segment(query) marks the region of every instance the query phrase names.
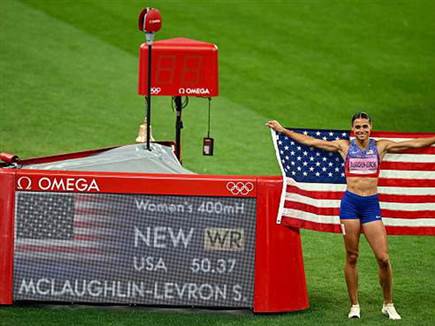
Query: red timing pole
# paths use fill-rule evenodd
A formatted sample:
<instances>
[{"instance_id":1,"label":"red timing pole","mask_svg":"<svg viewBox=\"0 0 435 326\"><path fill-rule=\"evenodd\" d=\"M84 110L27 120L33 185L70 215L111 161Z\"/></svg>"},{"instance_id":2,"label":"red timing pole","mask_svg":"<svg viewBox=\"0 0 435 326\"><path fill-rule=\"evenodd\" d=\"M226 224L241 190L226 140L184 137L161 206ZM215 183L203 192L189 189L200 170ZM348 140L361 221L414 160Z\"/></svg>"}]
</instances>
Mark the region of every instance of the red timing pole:
<instances>
[{"instance_id":1,"label":"red timing pole","mask_svg":"<svg viewBox=\"0 0 435 326\"><path fill-rule=\"evenodd\" d=\"M139 16L139 20L138 24L139 30L145 32L146 40L148 47L148 68L147 85L148 87L146 100L147 104L147 150L150 150L151 124L151 81L152 71L151 73L152 65L152 45L154 38L154 33L160 30L162 22L161 17L159 10L152 8L146 8L141 11Z\"/></svg>"}]
</instances>

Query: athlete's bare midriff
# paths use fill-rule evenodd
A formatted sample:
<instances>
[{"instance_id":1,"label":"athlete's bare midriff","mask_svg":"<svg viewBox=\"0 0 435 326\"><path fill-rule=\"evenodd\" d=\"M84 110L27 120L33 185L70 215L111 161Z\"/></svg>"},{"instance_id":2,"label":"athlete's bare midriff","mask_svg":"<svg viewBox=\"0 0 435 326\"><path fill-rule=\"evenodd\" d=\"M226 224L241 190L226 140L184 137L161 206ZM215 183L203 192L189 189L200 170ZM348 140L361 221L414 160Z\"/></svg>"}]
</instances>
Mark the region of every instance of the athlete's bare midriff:
<instances>
[{"instance_id":1,"label":"athlete's bare midriff","mask_svg":"<svg viewBox=\"0 0 435 326\"><path fill-rule=\"evenodd\" d=\"M347 190L355 194L362 196L368 196L372 195L377 194L377 192L378 178L362 177L347 177Z\"/></svg>"}]
</instances>

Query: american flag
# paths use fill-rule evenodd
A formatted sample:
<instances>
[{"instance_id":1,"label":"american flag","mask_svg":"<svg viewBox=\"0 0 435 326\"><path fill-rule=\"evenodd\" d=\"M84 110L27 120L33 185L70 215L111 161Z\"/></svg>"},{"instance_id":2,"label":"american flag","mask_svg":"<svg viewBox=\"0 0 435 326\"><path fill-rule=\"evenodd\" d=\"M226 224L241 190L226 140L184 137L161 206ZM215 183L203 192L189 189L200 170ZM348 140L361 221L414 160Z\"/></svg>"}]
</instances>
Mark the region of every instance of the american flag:
<instances>
[{"instance_id":1,"label":"american flag","mask_svg":"<svg viewBox=\"0 0 435 326\"><path fill-rule=\"evenodd\" d=\"M272 129L272 135L278 160L283 173L284 181L282 197L277 222L296 228L303 228L327 232L340 232L339 213L340 200L346 188L346 182L344 174L344 162L339 154L325 151L303 145L282 134L276 134ZM407 150L401 153L389 153L385 155L382 163L378 186L383 221L389 234L412 235L435 235L435 146ZM327 141L342 139L350 139L350 131L333 130L291 129L297 132ZM435 136L435 133L409 133L387 132L378 131L371 134L372 138L399 141L417 138Z\"/></svg>"}]
</instances>

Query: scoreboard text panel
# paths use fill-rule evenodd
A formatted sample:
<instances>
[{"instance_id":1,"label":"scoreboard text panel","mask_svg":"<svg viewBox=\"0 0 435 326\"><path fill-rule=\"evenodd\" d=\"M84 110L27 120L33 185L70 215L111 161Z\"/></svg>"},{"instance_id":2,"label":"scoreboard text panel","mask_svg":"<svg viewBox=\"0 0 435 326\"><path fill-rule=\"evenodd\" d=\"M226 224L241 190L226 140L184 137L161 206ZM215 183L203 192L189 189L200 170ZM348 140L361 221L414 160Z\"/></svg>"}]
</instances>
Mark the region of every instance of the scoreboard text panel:
<instances>
[{"instance_id":1,"label":"scoreboard text panel","mask_svg":"<svg viewBox=\"0 0 435 326\"><path fill-rule=\"evenodd\" d=\"M87 193L30 192L16 191L15 227L14 284L14 300L55 301L77 302L232 307L252 307L254 294L254 274L256 207L256 198L152 195Z\"/></svg>"}]
</instances>

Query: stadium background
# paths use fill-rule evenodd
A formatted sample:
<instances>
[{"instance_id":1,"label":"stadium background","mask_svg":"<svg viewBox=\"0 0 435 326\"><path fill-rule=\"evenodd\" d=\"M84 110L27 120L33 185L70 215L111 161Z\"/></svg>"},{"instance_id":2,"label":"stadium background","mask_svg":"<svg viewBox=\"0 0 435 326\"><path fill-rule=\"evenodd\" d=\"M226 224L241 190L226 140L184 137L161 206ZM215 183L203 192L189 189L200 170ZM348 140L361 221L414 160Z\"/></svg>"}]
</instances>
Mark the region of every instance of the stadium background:
<instances>
[{"instance_id":1,"label":"stadium background","mask_svg":"<svg viewBox=\"0 0 435 326\"><path fill-rule=\"evenodd\" d=\"M220 96L212 100L212 136L216 138L215 157L201 156L202 137L207 133L207 100L192 98L184 113L183 158L186 167L198 173L279 175L269 131L263 125L270 118L280 119L285 126L348 129L350 115L361 108L372 114L376 129L406 131L434 131L435 90L435 3L431 1L208 1L65 1L35 1L1 0L0 6L0 151L12 152L24 157L39 156L130 143L134 140L144 113L143 98L136 95L138 47L145 37L137 29L136 15L144 5L160 8L164 25L156 40L180 36L216 43L219 48ZM119 309L67 306L50 309L39 306L0 307L0 325L53 325L57 324L116 325L269 325L339 323L346 320L348 301L342 273L343 249L341 236L302 231L305 264L311 307L308 311L279 315L257 316L243 312L182 311L150 308ZM433 237L390 237L390 248L394 270L395 302L406 323L423 325L434 323L433 306L435 294ZM361 323L380 324L388 322L380 313L381 295L377 280L376 263L366 242L362 239L360 265L360 299L363 311ZM153 134L158 140L174 139L175 114L171 111L169 97L153 100Z\"/></svg>"}]
</instances>

